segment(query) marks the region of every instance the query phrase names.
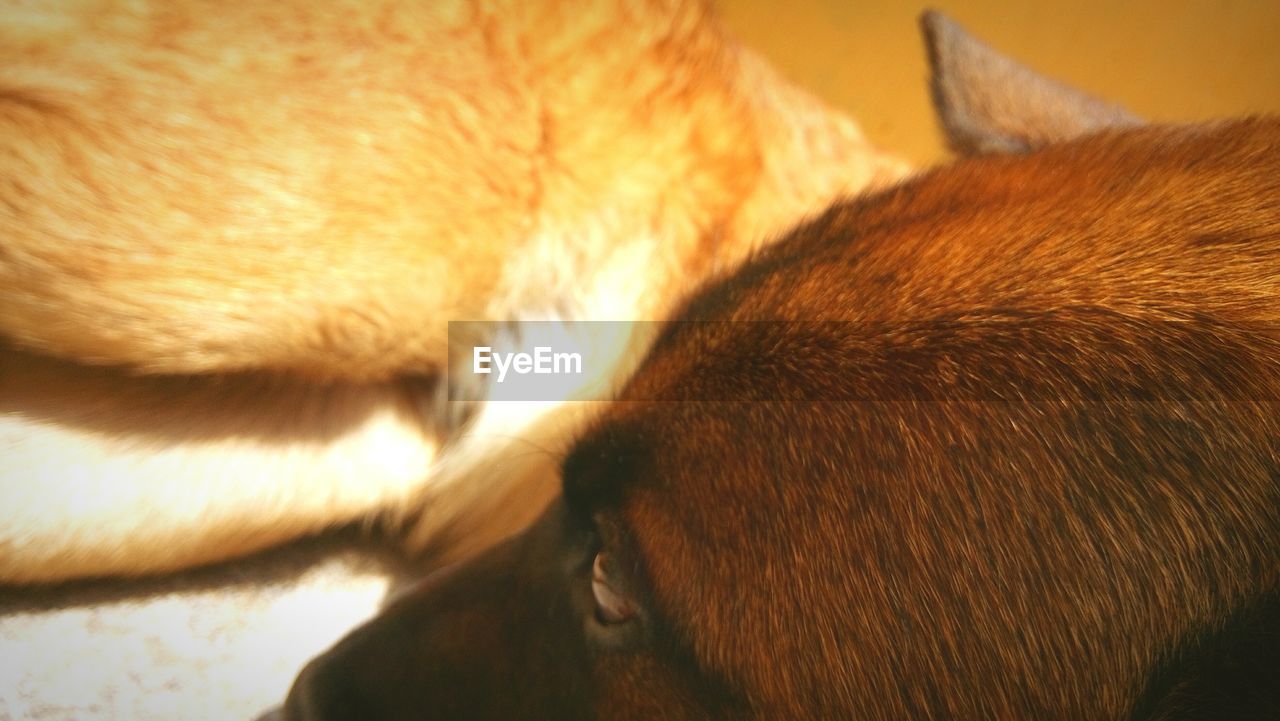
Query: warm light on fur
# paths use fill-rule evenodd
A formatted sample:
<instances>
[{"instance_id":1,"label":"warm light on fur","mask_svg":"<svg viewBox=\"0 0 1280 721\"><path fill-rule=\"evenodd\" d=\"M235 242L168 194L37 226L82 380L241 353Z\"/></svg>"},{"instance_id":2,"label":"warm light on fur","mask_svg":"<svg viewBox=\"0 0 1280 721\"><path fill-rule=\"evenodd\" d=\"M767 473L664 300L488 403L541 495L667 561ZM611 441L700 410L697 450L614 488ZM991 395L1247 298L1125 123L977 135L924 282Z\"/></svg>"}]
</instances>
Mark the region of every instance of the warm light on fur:
<instances>
[{"instance_id":1,"label":"warm light on fur","mask_svg":"<svg viewBox=\"0 0 1280 721\"><path fill-rule=\"evenodd\" d=\"M1280 227L1280 118L1251 118L1188 126L1140 126L1131 114L1001 61L945 18L927 15L936 101L954 146L989 153L934 170L880 194L840 202L686 300L609 407L579 433L561 464L563 494L530 530L471 561L428 578L306 667L296 681L283 713L290 721L433 718L550 721L925 719L1053 721L1260 721L1280 713Z\"/></svg>"},{"instance_id":2,"label":"warm light on fur","mask_svg":"<svg viewBox=\"0 0 1280 721\"><path fill-rule=\"evenodd\" d=\"M225 558L328 526L383 515L406 523L428 510L411 536L425 544L447 526L468 540L505 535L521 522L468 506L473 498L509 498L451 455L453 429L439 423L435 385L447 361L446 321L538 317L660 319L681 292L837 196L891 183L906 171L901 163L867 145L855 125L790 85L727 37L699 2L368 2L339 3L83 2L8 7L0 31L0 298L0 434L7 460L0 473L0 581L46 581L78 576L147 573ZM529 497L513 503L524 518L546 498L534 481ZM455 495L453 482L478 484Z\"/></svg>"}]
</instances>

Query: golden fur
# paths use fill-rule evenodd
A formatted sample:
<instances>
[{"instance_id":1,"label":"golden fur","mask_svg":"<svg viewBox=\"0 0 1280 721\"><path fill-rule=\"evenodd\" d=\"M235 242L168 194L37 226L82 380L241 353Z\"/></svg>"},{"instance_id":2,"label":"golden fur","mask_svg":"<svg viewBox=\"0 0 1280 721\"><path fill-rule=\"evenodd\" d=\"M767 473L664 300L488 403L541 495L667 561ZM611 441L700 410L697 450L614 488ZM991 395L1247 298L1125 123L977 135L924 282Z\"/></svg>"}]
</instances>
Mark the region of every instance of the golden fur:
<instances>
[{"instance_id":1,"label":"golden fur","mask_svg":"<svg viewBox=\"0 0 1280 721\"><path fill-rule=\"evenodd\" d=\"M231 4L189 0L124 3L77 0L8 8L0 28L0 440L0 582L45 581L78 576L156 572L228 557L324 527L384 513L406 522L428 507L412 538L426 544L446 525L475 542L508 532L540 505L541 490L520 501L523 474L478 483L452 501L449 483L466 483L472 460L448 462L451 426L439 422L438 383L447 362L447 319L659 318L685 286L721 268L834 197L890 182L905 173L903 164L867 145L855 125L796 89L725 35L699 2L367 2ZM485 502L513 510L515 518L495 519ZM457 458L478 460L491 454L473 448Z\"/></svg>"}]
</instances>

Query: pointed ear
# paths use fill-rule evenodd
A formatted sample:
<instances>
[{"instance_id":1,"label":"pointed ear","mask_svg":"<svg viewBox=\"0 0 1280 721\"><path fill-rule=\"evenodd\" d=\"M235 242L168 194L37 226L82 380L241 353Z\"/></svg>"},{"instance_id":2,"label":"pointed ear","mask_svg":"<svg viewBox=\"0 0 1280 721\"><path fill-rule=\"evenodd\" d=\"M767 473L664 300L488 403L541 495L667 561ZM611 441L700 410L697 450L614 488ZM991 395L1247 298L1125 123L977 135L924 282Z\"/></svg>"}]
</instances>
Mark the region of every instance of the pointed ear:
<instances>
[{"instance_id":1,"label":"pointed ear","mask_svg":"<svg viewBox=\"0 0 1280 721\"><path fill-rule=\"evenodd\" d=\"M961 154L1000 152L1024 152L1052 142L1068 139L1107 128L1142 124L1142 120L1121 106L1107 102L1040 74L999 53L967 33L959 24L937 11L929 10L921 18L931 69L931 89L936 111L951 148Z\"/></svg>"}]
</instances>

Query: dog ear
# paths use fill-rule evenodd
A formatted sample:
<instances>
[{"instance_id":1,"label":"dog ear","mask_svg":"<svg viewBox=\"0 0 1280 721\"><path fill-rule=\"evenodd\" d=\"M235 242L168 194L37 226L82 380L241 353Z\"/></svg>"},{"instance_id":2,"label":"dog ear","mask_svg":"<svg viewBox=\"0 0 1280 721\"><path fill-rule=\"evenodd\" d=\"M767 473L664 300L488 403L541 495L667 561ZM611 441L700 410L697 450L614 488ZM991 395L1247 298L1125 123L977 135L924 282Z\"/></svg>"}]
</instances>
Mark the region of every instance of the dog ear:
<instances>
[{"instance_id":1,"label":"dog ear","mask_svg":"<svg viewBox=\"0 0 1280 721\"><path fill-rule=\"evenodd\" d=\"M1108 128L1142 124L1142 120L1123 107L1100 99L1040 74L999 53L971 35L955 21L937 11L929 10L922 15L921 23L931 68L931 92L936 111L950 147L957 153L1025 152L1049 143L1072 138Z\"/></svg>"}]
</instances>

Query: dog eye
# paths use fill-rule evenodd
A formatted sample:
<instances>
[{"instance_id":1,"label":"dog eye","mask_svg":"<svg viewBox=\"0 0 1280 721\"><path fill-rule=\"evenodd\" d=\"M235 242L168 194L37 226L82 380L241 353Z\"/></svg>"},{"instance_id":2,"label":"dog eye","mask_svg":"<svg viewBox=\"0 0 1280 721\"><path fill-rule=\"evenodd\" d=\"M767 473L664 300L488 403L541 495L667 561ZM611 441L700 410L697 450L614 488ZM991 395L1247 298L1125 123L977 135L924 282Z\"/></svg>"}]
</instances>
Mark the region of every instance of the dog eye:
<instances>
[{"instance_id":1,"label":"dog eye","mask_svg":"<svg viewBox=\"0 0 1280 721\"><path fill-rule=\"evenodd\" d=\"M609 584L605 567L608 562L606 554L602 551L595 556L592 568L591 588L595 604L595 610L597 618L602 624L620 624L630 620L637 614L634 606L628 599Z\"/></svg>"}]
</instances>

